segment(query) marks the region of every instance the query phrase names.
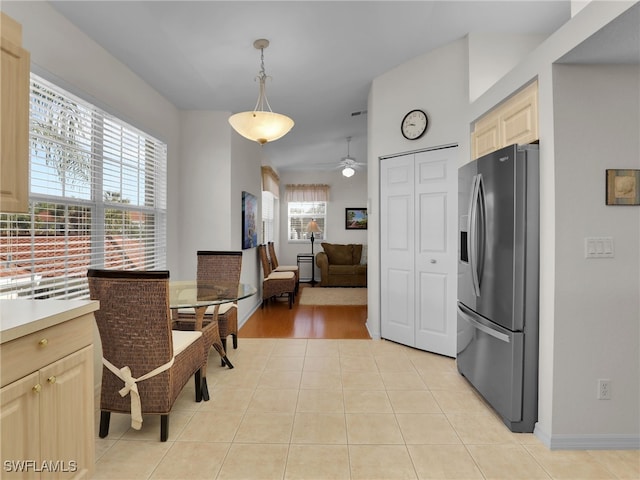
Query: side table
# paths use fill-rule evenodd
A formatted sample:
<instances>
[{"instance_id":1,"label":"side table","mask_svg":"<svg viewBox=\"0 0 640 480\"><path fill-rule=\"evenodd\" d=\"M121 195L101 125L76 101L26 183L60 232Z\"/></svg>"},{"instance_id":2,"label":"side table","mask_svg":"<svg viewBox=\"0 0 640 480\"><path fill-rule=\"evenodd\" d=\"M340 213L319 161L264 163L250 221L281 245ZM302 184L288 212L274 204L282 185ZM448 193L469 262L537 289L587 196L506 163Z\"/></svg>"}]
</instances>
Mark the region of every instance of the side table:
<instances>
[{"instance_id":1,"label":"side table","mask_svg":"<svg viewBox=\"0 0 640 480\"><path fill-rule=\"evenodd\" d=\"M315 271L314 260L315 256L312 254L297 254L297 263L299 274L301 274L301 264L311 264L311 278L309 281L308 279L302 280L302 277L300 277L300 281L309 282L313 287L317 283L315 280Z\"/></svg>"}]
</instances>

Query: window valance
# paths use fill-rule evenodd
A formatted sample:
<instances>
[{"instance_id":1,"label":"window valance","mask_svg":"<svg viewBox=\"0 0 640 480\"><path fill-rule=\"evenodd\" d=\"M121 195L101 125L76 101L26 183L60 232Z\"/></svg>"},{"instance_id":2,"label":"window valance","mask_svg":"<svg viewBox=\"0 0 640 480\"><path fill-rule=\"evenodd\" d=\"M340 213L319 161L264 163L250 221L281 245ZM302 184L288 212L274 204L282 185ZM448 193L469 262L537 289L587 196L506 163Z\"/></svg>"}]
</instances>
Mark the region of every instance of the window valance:
<instances>
[{"instance_id":1,"label":"window valance","mask_svg":"<svg viewBox=\"0 0 640 480\"><path fill-rule=\"evenodd\" d=\"M270 192L275 198L279 198L279 177L272 167L268 166L261 166L262 174L262 190Z\"/></svg>"},{"instance_id":2,"label":"window valance","mask_svg":"<svg viewBox=\"0 0 640 480\"><path fill-rule=\"evenodd\" d=\"M286 184L286 202L327 202L329 199L329 185L323 184Z\"/></svg>"}]
</instances>

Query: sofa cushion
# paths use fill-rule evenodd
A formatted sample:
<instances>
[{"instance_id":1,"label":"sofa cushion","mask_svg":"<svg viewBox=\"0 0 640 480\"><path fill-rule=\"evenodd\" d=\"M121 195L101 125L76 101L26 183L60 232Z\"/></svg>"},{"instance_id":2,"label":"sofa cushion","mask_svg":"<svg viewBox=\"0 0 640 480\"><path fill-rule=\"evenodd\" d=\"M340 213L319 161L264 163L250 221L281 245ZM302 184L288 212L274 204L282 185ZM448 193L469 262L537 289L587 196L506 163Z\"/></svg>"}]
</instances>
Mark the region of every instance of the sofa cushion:
<instances>
[{"instance_id":1,"label":"sofa cushion","mask_svg":"<svg viewBox=\"0 0 640 480\"><path fill-rule=\"evenodd\" d=\"M359 264L362 252L362 244L350 244L346 245L340 244L335 244L323 242L322 245L324 252L327 254L329 265L352 265Z\"/></svg>"},{"instance_id":2,"label":"sofa cushion","mask_svg":"<svg viewBox=\"0 0 640 480\"><path fill-rule=\"evenodd\" d=\"M324 251L327 255L329 264L332 265L353 265L353 250L352 245L348 245L334 244L324 242L320 245L322 245Z\"/></svg>"},{"instance_id":3,"label":"sofa cushion","mask_svg":"<svg viewBox=\"0 0 640 480\"><path fill-rule=\"evenodd\" d=\"M328 270L329 275L343 275L347 276L362 275L366 276L367 272L367 265L329 265Z\"/></svg>"}]
</instances>

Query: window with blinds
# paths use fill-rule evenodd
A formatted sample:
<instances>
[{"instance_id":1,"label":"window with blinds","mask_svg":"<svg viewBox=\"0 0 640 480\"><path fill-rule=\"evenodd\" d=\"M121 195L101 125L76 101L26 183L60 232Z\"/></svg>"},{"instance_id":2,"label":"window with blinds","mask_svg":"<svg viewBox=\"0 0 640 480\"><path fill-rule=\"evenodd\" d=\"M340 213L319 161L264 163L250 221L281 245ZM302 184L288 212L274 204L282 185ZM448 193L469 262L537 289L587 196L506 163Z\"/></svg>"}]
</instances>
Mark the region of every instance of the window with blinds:
<instances>
[{"instance_id":1,"label":"window with blinds","mask_svg":"<svg viewBox=\"0 0 640 480\"><path fill-rule=\"evenodd\" d=\"M320 231L313 234L315 239L324 241L327 237L326 227L327 209L329 197L329 186L324 184L288 184L286 187L286 197L288 208L288 241L292 242L306 240L311 238L311 234L308 230L309 224L312 220L316 221Z\"/></svg>"},{"instance_id":2,"label":"window with blinds","mask_svg":"<svg viewBox=\"0 0 640 480\"><path fill-rule=\"evenodd\" d=\"M262 191L262 243L275 242L275 211L276 199L272 193L268 191Z\"/></svg>"},{"instance_id":3,"label":"window with blinds","mask_svg":"<svg viewBox=\"0 0 640 480\"><path fill-rule=\"evenodd\" d=\"M142 270L166 268L166 145L109 114L32 74L30 100L30 209L28 214L0 214L0 298L88 298L86 275L87 268Z\"/></svg>"}]
</instances>

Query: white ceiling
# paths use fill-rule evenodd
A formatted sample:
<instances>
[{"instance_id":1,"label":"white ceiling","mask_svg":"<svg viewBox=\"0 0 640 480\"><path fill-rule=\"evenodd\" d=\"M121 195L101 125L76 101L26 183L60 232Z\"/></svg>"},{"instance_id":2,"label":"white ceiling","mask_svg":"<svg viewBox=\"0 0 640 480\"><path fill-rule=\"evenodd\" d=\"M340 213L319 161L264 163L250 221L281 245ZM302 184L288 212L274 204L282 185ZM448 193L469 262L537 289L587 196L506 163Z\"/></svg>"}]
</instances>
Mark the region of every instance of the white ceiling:
<instances>
[{"instance_id":1,"label":"white ceiling","mask_svg":"<svg viewBox=\"0 0 640 480\"><path fill-rule=\"evenodd\" d=\"M254 80L260 67L260 52L252 47L254 39L267 38L272 43L265 51L265 69L272 80L267 83L268 98L273 110L293 117L296 125L286 137L262 147L269 162L281 170L337 162L346 155L348 136L353 137L349 152L360 161L366 160L366 114L351 115L367 109L367 97L372 79L410 59L474 32L513 32L525 34L551 34L570 18L570 0L540 1L315 1L56 1L50 2L57 10L179 108L236 112L254 109L259 86Z\"/></svg>"}]
</instances>

